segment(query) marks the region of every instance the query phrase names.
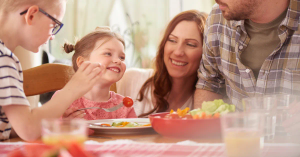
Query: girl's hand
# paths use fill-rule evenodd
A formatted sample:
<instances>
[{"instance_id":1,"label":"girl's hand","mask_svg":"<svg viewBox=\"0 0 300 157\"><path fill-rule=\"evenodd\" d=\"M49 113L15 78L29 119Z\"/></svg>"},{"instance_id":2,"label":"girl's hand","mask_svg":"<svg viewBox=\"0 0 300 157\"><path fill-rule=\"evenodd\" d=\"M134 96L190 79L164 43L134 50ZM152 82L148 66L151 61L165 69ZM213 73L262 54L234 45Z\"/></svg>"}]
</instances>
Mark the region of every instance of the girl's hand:
<instances>
[{"instance_id":1,"label":"girl's hand","mask_svg":"<svg viewBox=\"0 0 300 157\"><path fill-rule=\"evenodd\" d=\"M94 63L87 61L86 61L82 63L77 71L66 85L63 90L65 90L65 92L71 94L72 97L76 99L75 100L81 97L93 87L95 83L97 83L100 79L103 73L106 69L106 67L105 66L100 64L101 63Z\"/></svg>"},{"instance_id":2,"label":"girl's hand","mask_svg":"<svg viewBox=\"0 0 300 157\"><path fill-rule=\"evenodd\" d=\"M66 110L62 117L64 119L69 119L80 118L84 118L84 117L86 114L84 110L79 111L75 111L78 109L74 108L70 108Z\"/></svg>"}]
</instances>

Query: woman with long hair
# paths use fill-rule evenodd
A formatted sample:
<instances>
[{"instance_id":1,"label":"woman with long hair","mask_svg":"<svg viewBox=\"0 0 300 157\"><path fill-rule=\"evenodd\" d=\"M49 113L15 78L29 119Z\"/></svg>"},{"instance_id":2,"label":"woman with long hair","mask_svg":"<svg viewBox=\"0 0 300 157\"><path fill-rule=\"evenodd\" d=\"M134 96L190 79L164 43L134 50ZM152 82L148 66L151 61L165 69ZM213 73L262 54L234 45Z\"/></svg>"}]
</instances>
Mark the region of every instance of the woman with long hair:
<instances>
[{"instance_id":1,"label":"woman with long hair","mask_svg":"<svg viewBox=\"0 0 300 157\"><path fill-rule=\"evenodd\" d=\"M186 107L193 108L193 96L197 79L197 70L199 66L202 54L203 33L207 14L196 10L188 10L180 13L171 20L166 29L159 45L157 54L155 58L155 65L154 69L141 69L133 68L126 71L123 77L117 84L117 93L127 96L131 96L136 101L134 107L136 112L139 117L145 117L152 113L168 111L172 109L175 110L178 108L184 109Z\"/></svg>"}]
</instances>

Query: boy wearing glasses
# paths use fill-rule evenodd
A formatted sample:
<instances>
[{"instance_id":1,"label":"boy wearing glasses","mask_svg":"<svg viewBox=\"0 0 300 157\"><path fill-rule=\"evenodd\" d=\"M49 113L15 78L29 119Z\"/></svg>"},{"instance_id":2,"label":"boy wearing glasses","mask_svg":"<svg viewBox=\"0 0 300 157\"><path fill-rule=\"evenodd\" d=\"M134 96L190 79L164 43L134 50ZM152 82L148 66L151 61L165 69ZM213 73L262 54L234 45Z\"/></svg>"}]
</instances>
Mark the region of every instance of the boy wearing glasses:
<instances>
[{"instance_id":1,"label":"boy wearing glasses","mask_svg":"<svg viewBox=\"0 0 300 157\"><path fill-rule=\"evenodd\" d=\"M21 46L30 51L38 52L40 46L50 40L54 39L54 35L62 28L63 24L60 22L63 18L65 12L66 0L1 0L0 3L0 140L5 140L9 138L12 128L16 132L18 136L27 141L36 140L41 134L41 119L48 118L59 118L69 106L72 102L81 97L100 79L102 68L98 63L85 62L74 75L67 85L58 94L43 106L31 110L23 90L23 75L21 66L17 57L12 53L17 46Z\"/></svg>"}]
</instances>

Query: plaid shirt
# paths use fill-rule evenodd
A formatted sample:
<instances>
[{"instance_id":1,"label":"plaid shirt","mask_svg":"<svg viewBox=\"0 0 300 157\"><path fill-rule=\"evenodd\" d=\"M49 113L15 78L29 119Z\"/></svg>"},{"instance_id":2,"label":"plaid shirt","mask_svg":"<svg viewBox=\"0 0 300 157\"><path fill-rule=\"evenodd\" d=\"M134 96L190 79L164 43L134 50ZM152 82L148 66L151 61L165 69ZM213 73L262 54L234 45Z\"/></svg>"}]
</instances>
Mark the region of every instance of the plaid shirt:
<instances>
[{"instance_id":1,"label":"plaid shirt","mask_svg":"<svg viewBox=\"0 0 300 157\"><path fill-rule=\"evenodd\" d=\"M278 27L278 31L280 40L280 44L265 60L259 72L258 78L256 79L252 71L241 62L241 54L250 41L250 38L246 32L243 20L239 21L231 21L227 20L223 17L222 12L217 4L214 6L212 11L207 20L203 48L203 55L198 72L199 79L196 86L197 88L211 91L220 94L225 95L225 89L228 99L240 109L241 99L245 97L256 96L267 94L278 94L282 93L291 94L300 94L300 28L298 28L300 11L300 0L290 0L290 4L285 18Z\"/></svg>"}]
</instances>

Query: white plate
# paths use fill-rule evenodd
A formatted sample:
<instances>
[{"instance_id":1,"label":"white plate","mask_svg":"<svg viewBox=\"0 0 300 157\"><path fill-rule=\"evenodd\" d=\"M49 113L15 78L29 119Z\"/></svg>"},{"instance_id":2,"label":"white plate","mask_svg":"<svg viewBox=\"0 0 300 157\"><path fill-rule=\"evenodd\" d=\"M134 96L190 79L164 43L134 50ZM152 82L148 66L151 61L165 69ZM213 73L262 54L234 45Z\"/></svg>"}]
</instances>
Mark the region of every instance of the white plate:
<instances>
[{"instance_id":1,"label":"white plate","mask_svg":"<svg viewBox=\"0 0 300 157\"><path fill-rule=\"evenodd\" d=\"M92 125L89 124L95 124L99 125L103 123L107 124L111 124L114 122L119 122L123 121L132 122L136 122L142 125L147 124L151 123L150 122L149 118L127 118L125 119L109 119L91 120L87 121L89 125L87 126L91 129L94 130L96 134L115 134L119 135L138 134L142 134L153 133L154 131L152 127L151 126L135 127L104 127Z\"/></svg>"}]
</instances>

